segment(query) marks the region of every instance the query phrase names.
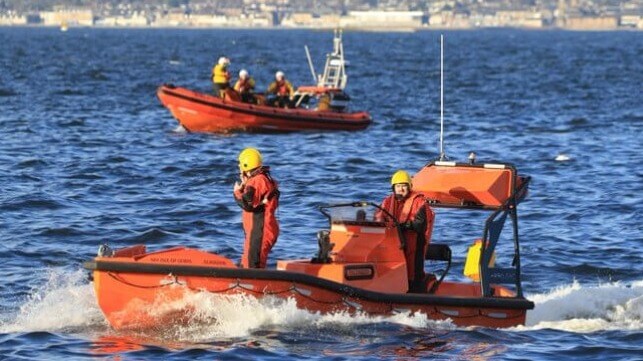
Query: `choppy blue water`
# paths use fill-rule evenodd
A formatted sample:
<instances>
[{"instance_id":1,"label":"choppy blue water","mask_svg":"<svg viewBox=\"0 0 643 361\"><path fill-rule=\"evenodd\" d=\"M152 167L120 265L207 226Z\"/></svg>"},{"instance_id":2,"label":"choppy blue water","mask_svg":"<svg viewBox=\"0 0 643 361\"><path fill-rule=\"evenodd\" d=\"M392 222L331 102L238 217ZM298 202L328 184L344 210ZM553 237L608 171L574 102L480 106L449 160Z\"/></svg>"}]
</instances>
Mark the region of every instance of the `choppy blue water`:
<instances>
[{"instance_id":1,"label":"choppy blue water","mask_svg":"<svg viewBox=\"0 0 643 361\"><path fill-rule=\"evenodd\" d=\"M230 195L236 174L236 154L244 147L257 146L281 183L282 199L279 215L282 232L271 259L311 257L316 249L315 232L326 224L314 206L334 200L379 200L387 194L389 176L400 167L413 171L437 156L439 135L439 32L400 33L344 33L344 47L350 64L348 89L356 108L369 110L376 122L364 132L212 135L182 133L155 97L156 87L165 81L209 92L211 64L222 54L231 57L233 69L248 68L263 88L279 68L296 84L311 83L303 47L308 44L319 72L324 54L332 48L332 33L309 31L136 30L70 29L0 28L0 331L0 359L355 359L394 358L548 360L643 360L643 154L643 35L639 32L542 32L504 31L446 32L445 50L445 85L446 151L451 159L462 160L474 149L481 161L502 160L515 163L521 172L534 177L529 196L519 208L524 290L536 304L524 327L506 330L456 327L447 322L430 322L420 315L380 318L340 315L321 316L298 310L291 304L238 300L201 299L202 310L217 322L196 327L174 327L161 334L128 334L111 331L104 321L80 263L94 256L100 243L108 242L115 247L144 243L155 249L176 245L200 247L238 259L242 242L239 212ZM450 244L458 260L451 275L460 278L465 248L482 233L483 215L470 216L438 210L434 240Z\"/></svg>"}]
</instances>

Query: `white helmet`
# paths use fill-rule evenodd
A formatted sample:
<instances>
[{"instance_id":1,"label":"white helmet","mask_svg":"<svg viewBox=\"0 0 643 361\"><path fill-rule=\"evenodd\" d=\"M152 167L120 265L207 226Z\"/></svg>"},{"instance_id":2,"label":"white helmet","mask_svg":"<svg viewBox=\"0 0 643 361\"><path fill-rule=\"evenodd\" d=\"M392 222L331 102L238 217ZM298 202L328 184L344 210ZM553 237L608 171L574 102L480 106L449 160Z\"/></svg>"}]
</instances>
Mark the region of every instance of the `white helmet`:
<instances>
[{"instance_id":1,"label":"white helmet","mask_svg":"<svg viewBox=\"0 0 643 361\"><path fill-rule=\"evenodd\" d=\"M285 74L281 71L277 71L275 75L275 78L278 80L280 80L284 78Z\"/></svg>"},{"instance_id":2,"label":"white helmet","mask_svg":"<svg viewBox=\"0 0 643 361\"><path fill-rule=\"evenodd\" d=\"M240 70L239 74L239 78L244 79L246 79L247 78L249 74L247 70L243 69L241 70Z\"/></svg>"},{"instance_id":3,"label":"white helmet","mask_svg":"<svg viewBox=\"0 0 643 361\"><path fill-rule=\"evenodd\" d=\"M220 57L218 60L218 64L221 65L226 65L230 63L230 60L228 58L224 57Z\"/></svg>"}]
</instances>

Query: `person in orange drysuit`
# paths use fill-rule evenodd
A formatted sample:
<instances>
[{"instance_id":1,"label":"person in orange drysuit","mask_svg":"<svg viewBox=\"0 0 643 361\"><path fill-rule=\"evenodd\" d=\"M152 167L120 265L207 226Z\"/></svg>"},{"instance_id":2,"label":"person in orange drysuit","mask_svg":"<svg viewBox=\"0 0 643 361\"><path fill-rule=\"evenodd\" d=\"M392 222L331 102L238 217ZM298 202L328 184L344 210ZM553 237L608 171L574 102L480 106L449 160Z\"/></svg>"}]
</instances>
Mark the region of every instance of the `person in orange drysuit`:
<instances>
[{"instance_id":1,"label":"person in orange drysuit","mask_svg":"<svg viewBox=\"0 0 643 361\"><path fill-rule=\"evenodd\" d=\"M277 71L275 75L275 80L269 86L266 93L267 95L271 95L275 97L272 101L272 105L276 104L280 107L289 107L291 103L295 91L293 85L285 78L285 74L281 71Z\"/></svg>"},{"instance_id":2,"label":"person in orange drysuit","mask_svg":"<svg viewBox=\"0 0 643 361\"><path fill-rule=\"evenodd\" d=\"M256 99L254 94L255 86L255 81L249 74L247 70L243 69L239 72L239 78L234 86L234 90L239 93L243 102L250 103L255 103Z\"/></svg>"},{"instance_id":3,"label":"person in orange drysuit","mask_svg":"<svg viewBox=\"0 0 643 361\"><path fill-rule=\"evenodd\" d=\"M412 183L410 175L402 170L398 170L391 178L392 193L383 200L381 207L395 217L402 227L405 240L404 252L407 265L407 272L409 284L409 292L426 292L426 276L424 269L425 254L431 239L434 219L434 212L427 203L423 194L412 191ZM383 220L383 216L380 211L376 216L379 221Z\"/></svg>"},{"instance_id":4,"label":"person in orange drysuit","mask_svg":"<svg viewBox=\"0 0 643 361\"><path fill-rule=\"evenodd\" d=\"M240 182L235 182L233 193L237 203L242 209L242 221L245 234L243 253L241 260L241 266L245 268L265 268L269 252L277 241L279 228L275 213L279 202L279 192L277 182L270 176L269 167L262 165L262 156L256 148L246 148L239 155Z\"/></svg>"}]
</instances>

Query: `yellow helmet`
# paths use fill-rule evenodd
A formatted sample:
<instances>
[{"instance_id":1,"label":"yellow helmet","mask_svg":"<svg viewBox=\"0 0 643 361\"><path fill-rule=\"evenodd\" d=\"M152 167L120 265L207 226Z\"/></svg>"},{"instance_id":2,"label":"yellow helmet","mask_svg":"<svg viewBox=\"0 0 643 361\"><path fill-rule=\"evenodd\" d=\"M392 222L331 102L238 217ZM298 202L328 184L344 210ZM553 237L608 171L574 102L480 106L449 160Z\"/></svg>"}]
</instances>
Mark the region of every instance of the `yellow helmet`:
<instances>
[{"instance_id":1,"label":"yellow helmet","mask_svg":"<svg viewBox=\"0 0 643 361\"><path fill-rule=\"evenodd\" d=\"M240 170L245 171L249 171L259 167L262 165L262 158L261 154L257 149L253 148L247 148L240 152L238 159Z\"/></svg>"},{"instance_id":2,"label":"yellow helmet","mask_svg":"<svg viewBox=\"0 0 643 361\"><path fill-rule=\"evenodd\" d=\"M412 185L410 174L403 170L398 170L398 171L394 173L391 179L391 185L394 186L395 184L406 183L410 186Z\"/></svg>"}]
</instances>

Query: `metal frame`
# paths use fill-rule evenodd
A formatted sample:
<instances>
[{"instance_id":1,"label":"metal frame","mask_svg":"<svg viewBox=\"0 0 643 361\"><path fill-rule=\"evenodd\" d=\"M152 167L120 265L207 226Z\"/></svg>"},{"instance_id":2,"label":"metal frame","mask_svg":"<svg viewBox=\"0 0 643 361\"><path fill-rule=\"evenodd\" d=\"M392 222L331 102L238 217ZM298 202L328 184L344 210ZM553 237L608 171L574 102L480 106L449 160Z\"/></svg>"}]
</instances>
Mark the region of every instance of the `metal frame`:
<instances>
[{"instance_id":1,"label":"metal frame","mask_svg":"<svg viewBox=\"0 0 643 361\"><path fill-rule=\"evenodd\" d=\"M515 167L508 163L474 164L450 162L432 161L425 166L445 166L481 168L507 169L511 171L512 193L500 206L489 206L477 204L442 204L438 202L431 202L430 206L438 208L448 208L490 210L494 212L486 220L482 238L481 254L479 266L480 281L483 297L493 297L492 283L515 284L516 298L523 298L521 282L521 271L518 227L517 204L524 199L531 177L527 176L519 177L522 181L520 186L516 188L516 182L519 176ZM507 216L511 218L513 231L514 255L512 267L504 268L490 268L489 263L493 255Z\"/></svg>"},{"instance_id":2,"label":"metal frame","mask_svg":"<svg viewBox=\"0 0 643 361\"><path fill-rule=\"evenodd\" d=\"M501 207L490 215L486 220L482 240L481 254L479 267L480 273L480 280L482 287L482 296L488 297L493 295L491 283L514 283L516 288L516 296L522 298L520 253L519 242L517 210L518 199L517 196L524 193L531 178L525 177L520 187L516 189L514 176L512 189L514 190L511 196L505 201ZM512 268L490 268L489 263L497 244L507 216L511 217L514 243L514 256L512 264ZM496 220L499 225L494 227ZM515 169L512 168L515 177Z\"/></svg>"}]
</instances>

